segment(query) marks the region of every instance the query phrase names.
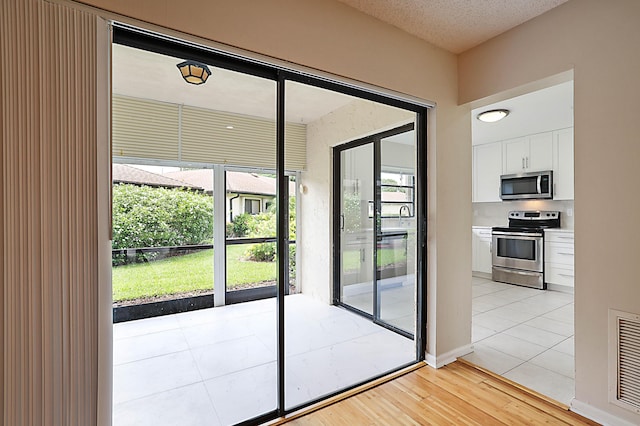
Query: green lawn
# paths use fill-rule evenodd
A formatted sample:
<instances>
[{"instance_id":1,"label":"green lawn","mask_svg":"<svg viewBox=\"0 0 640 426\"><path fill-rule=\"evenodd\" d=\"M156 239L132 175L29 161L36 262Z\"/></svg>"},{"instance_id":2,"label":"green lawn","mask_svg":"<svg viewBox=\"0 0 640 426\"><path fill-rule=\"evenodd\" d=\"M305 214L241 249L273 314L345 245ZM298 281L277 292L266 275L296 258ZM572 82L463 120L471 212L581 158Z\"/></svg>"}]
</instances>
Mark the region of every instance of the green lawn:
<instances>
[{"instance_id":1,"label":"green lawn","mask_svg":"<svg viewBox=\"0 0 640 426\"><path fill-rule=\"evenodd\" d=\"M402 249L397 249L383 248L378 250L378 254L377 263L379 267L386 266L397 263L406 262L406 252ZM355 271L360 269L360 258L361 254L359 250L352 250L343 252L343 271Z\"/></svg>"},{"instance_id":2,"label":"green lawn","mask_svg":"<svg viewBox=\"0 0 640 426\"><path fill-rule=\"evenodd\" d=\"M152 262L112 267L113 301L119 301L181 293L197 290L210 290L214 287L213 278L213 249L182 256L178 256ZM248 284L276 280L276 262L257 262L241 260L249 246L243 245L227 246L227 279L230 289Z\"/></svg>"},{"instance_id":3,"label":"green lawn","mask_svg":"<svg viewBox=\"0 0 640 426\"><path fill-rule=\"evenodd\" d=\"M157 261L113 267L112 271L113 299L115 302L196 291L204 291L213 289L213 249L186 255L173 257ZM230 289L241 287L251 284L272 281L276 281L276 262L258 262L242 260L249 245L243 245L227 246L227 281ZM403 252L396 252L392 249L379 249L378 265L387 265L406 259ZM358 270L360 263L360 251L353 251L344 253L345 270Z\"/></svg>"}]
</instances>

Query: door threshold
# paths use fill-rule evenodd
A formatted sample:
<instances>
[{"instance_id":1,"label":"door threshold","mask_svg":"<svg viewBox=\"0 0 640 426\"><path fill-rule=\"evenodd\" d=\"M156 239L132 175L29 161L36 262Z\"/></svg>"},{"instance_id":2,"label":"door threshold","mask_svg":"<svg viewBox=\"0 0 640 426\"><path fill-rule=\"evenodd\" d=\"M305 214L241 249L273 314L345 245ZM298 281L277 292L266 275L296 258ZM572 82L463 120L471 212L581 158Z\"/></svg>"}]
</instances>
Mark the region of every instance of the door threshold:
<instances>
[{"instance_id":1,"label":"door threshold","mask_svg":"<svg viewBox=\"0 0 640 426\"><path fill-rule=\"evenodd\" d=\"M414 364L395 372L362 385L326 399L294 412L266 423L264 424L271 426L280 425L294 420L326 407L334 404L346 399L395 379L423 367L427 365L424 361L419 361Z\"/></svg>"},{"instance_id":2,"label":"door threshold","mask_svg":"<svg viewBox=\"0 0 640 426\"><path fill-rule=\"evenodd\" d=\"M562 403L536 391L511 380L505 377L484 368L462 358L458 358L457 362L467 365L480 371L504 383L532 396L566 411L570 411L570 407Z\"/></svg>"}]
</instances>

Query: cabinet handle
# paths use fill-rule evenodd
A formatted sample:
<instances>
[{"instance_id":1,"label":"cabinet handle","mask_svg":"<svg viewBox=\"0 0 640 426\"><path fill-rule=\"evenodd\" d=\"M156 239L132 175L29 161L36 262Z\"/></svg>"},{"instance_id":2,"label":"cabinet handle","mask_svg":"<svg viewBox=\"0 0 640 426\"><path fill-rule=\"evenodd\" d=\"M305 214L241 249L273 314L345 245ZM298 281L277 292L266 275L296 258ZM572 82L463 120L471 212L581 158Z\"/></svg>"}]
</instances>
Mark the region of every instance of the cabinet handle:
<instances>
[{"instance_id":1,"label":"cabinet handle","mask_svg":"<svg viewBox=\"0 0 640 426\"><path fill-rule=\"evenodd\" d=\"M525 169L525 159L523 156L522 161L522 169Z\"/></svg>"},{"instance_id":2,"label":"cabinet handle","mask_svg":"<svg viewBox=\"0 0 640 426\"><path fill-rule=\"evenodd\" d=\"M566 277L574 278L574 275L568 274L558 273L558 275Z\"/></svg>"},{"instance_id":3,"label":"cabinet handle","mask_svg":"<svg viewBox=\"0 0 640 426\"><path fill-rule=\"evenodd\" d=\"M531 167L529 165L529 157L526 157L526 168L527 168Z\"/></svg>"},{"instance_id":4,"label":"cabinet handle","mask_svg":"<svg viewBox=\"0 0 640 426\"><path fill-rule=\"evenodd\" d=\"M574 253L560 252L558 252L559 255L563 255L574 256Z\"/></svg>"},{"instance_id":5,"label":"cabinet handle","mask_svg":"<svg viewBox=\"0 0 640 426\"><path fill-rule=\"evenodd\" d=\"M557 236L557 238L562 239L569 239L573 240L575 238L571 236Z\"/></svg>"}]
</instances>

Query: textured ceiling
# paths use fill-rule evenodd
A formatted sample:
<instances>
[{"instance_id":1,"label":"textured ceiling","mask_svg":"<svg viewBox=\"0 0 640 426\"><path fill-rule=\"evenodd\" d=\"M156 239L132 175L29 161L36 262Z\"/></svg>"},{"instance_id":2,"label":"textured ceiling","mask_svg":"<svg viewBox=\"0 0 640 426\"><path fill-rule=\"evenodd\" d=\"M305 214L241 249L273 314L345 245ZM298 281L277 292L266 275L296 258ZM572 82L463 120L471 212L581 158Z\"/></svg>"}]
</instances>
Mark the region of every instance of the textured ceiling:
<instances>
[{"instance_id":1,"label":"textured ceiling","mask_svg":"<svg viewBox=\"0 0 640 426\"><path fill-rule=\"evenodd\" d=\"M453 53L460 53L504 32L545 12L569 0L338 0L380 20L388 23Z\"/></svg>"}]
</instances>

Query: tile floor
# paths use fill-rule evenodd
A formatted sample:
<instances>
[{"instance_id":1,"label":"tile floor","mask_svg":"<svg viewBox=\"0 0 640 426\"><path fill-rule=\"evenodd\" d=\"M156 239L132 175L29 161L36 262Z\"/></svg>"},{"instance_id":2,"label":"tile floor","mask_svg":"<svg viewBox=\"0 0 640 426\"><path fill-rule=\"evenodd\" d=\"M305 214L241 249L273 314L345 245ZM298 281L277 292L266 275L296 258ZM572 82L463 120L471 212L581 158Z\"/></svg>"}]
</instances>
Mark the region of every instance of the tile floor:
<instances>
[{"instance_id":1,"label":"tile floor","mask_svg":"<svg viewBox=\"0 0 640 426\"><path fill-rule=\"evenodd\" d=\"M545 291L496 282L486 279L474 277L472 281L472 339L475 351L463 358L565 404L569 405L574 395L574 310L573 295L549 290Z\"/></svg>"},{"instance_id":2,"label":"tile floor","mask_svg":"<svg viewBox=\"0 0 640 426\"><path fill-rule=\"evenodd\" d=\"M393 326L412 334L415 334L416 317L415 314L415 276L412 274L388 278L379 280L378 285L379 297L378 302L380 311L379 314L381 320ZM343 291L342 300L345 304L349 305L369 314L372 314L373 301L373 284L368 283L366 284L357 284L343 287Z\"/></svg>"},{"instance_id":3,"label":"tile floor","mask_svg":"<svg viewBox=\"0 0 640 426\"><path fill-rule=\"evenodd\" d=\"M114 329L114 386L113 424L117 426L128 425L218 425L233 424L276 408L276 331L275 298L223 307L115 324ZM286 318L285 322L286 376L286 407L292 407L346 387L410 362L415 358L414 342L343 309L318 302L302 295L292 295L285 298Z\"/></svg>"}]
</instances>

